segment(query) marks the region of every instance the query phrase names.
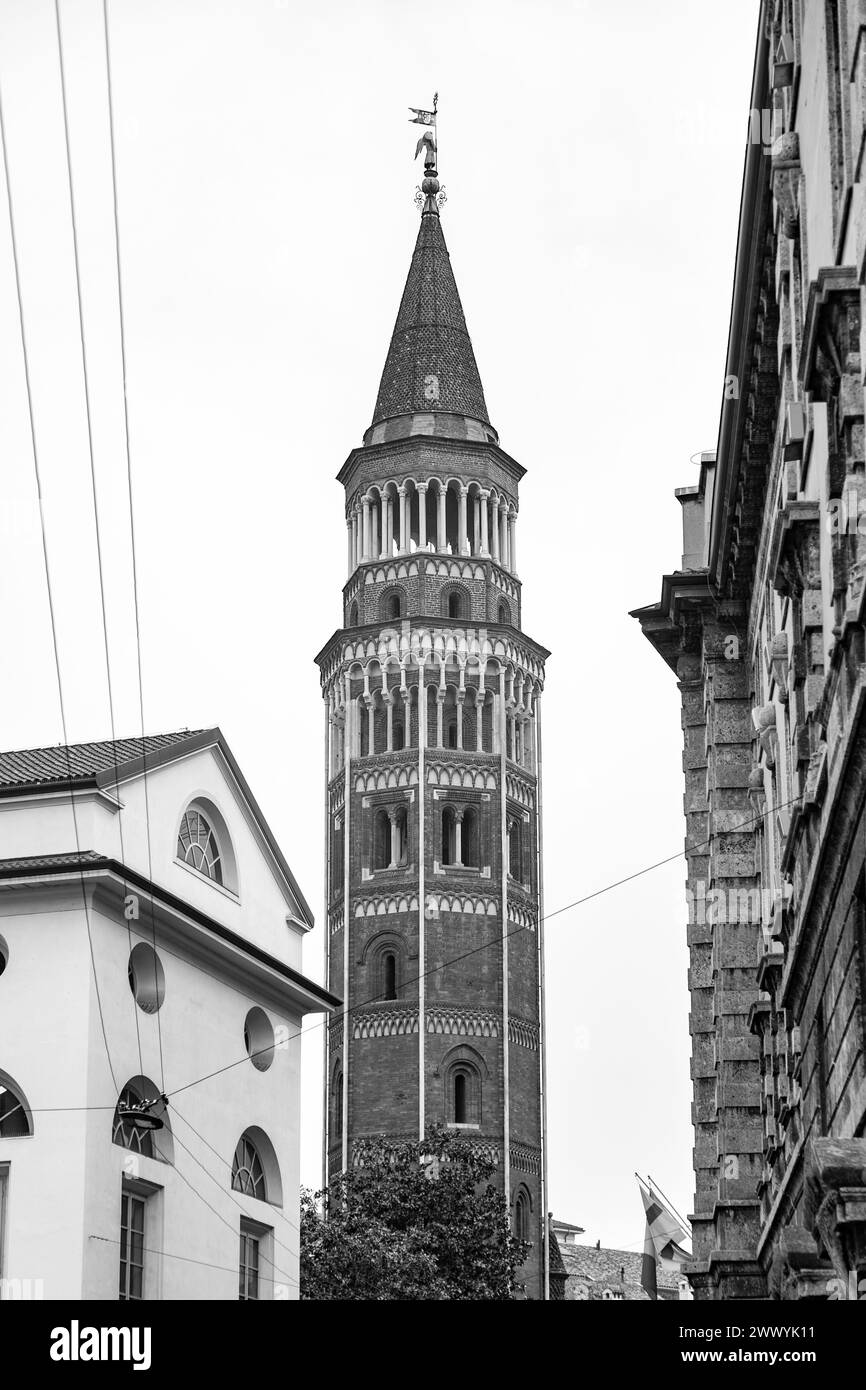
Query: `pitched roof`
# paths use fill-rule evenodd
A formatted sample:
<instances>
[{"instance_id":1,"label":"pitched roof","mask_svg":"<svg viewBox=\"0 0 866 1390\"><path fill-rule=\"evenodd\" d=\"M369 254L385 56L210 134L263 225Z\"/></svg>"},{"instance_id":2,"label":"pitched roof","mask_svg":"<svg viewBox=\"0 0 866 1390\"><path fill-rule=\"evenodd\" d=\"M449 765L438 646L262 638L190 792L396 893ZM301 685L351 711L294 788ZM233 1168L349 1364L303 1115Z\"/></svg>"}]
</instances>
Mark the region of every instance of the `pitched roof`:
<instances>
[{"instance_id":1,"label":"pitched roof","mask_svg":"<svg viewBox=\"0 0 866 1390\"><path fill-rule=\"evenodd\" d=\"M438 212L431 199L421 218L421 224L381 380L372 425L399 416L445 412L474 419L490 425L483 390ZM439 392L431 400L428 378L436 377Z\"/></svg>"},{"instance_id":2,"label":"pitched roof","mask_svg":"<svg viewBox=\"0 0 866 1390\"><path fill-rule=\"evenodd\" d=\"M217 745L260 828L275 860L294 897L301 918L309 928L314 924L313 914L219 727L194 731L187 730L129 739L111 740L0 753L0 798L70 789L114 786L116 781L139 776L175 759Z\"/></svg>"},{"instance_id":3,"label":"pitched roof","mask_svg":"<svg viewBox=\"0 0 866 1390\"><path fill-rule=\"evenodd\" d=\"M570 1282L583 1282L593 1287L597 1297L605 1289L621 1293L626 1301L648 1300L648 1296L641 1286L642 1253L560 1242L560 1251ZM657 1267L657 1284L660 1292L665 1289L678 1290L677 1274Z\"/></svg>"},{"instance_id":4,"label":"pitched roof","mask_svg":"<svg viewBox=\"0 0 866 1390\"><path fill-rule=\"evenodd\" d=\"M47 787L53 784L66 787L72 784L95 783L101 774L140 760L143 756L149 761L155 755L202 732L184 730L160 735L67 745L61 745L0 753L0 791Z\"/></svg>"}]
</instances>

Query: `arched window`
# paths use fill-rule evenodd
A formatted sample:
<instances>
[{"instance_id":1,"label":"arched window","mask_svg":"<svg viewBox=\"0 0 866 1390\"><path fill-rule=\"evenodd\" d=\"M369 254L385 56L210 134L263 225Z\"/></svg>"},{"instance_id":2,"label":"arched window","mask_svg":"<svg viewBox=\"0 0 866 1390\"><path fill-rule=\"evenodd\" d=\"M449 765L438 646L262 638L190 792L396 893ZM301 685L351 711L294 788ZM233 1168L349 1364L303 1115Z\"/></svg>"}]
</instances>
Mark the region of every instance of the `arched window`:
<instances>
[{"instance_id":1,"label":"arched window","mask_svg":"<svg viewBox=\"0 0 866 1390\"><path fill-rule=\"evenodd\" d=\"M385 620L398 620L402 617L404 612L403 595L400 590L392 590L384 595L382 603L382 615Z\"/></svg>"},{"instance_id":2,"label":"arched window","mask_svg":"<svg viewBox=\"0 0 866 1390\"><path fill-rule=\"evenodd\" d=\"M383 988L382 995L385 1000L397 1000L397 963L395 953L389 951L384 954L382 963L383 969Z\"/></svg>"},{"instance_id":3,"label":"arched window","mask_svg":"<svg viewBox=\"0 0 866 1390\"><path fill-rule=\"evenodd\" d=\"M445 717L443 730L445 747L452 749L456 749L458 745L457 732L457 716L456 712L449 712Z\"/></svg>"},{"instance_id":4,"label":"arched window","mask_svg":"<svg viewBox=\"0 0 866 1390\"><path fill-rule=\"evenodd\" d=\"M392 747L394 751L401 751L405 746L405 733L404 724L402 719L395 719L392 724Z\"/></svg>"},{"instance_id":5,"label":"arched window","mask_svg":"<svg viewBox=\"0 0 866 1390\"><path fill-rule=\"evenodd\" d=\"M464 867L480 867L479 852L479 835L478 814L474 807L468 807L464 810L462 825L462 846L461 856Z\"/></svg>"},{"instance_id":6,"label":"arched window","mask_svg":"<svg viewBox=\"0 0 866 1390\"><path fill-rule=\"evenodd\" d=\"M358 625L359 617L359 611L357 602L353 602L349 611L349 626L354 627Z\"/></svg>"},{"instance_id":7,"label":"arched window","mask_svg":"<svg viewBox=\"0 0 866 1390\"><path fill-rule=\"evenodd\" d=\"M392 838L392 863L396 866L404 866L407 861L407 812L404 806L396 809L393 822L394 832Z\"/></svg>"},{"instance_id":8,"label":"arched window","mask_svg":"<svg viewBox=\"0 0 866 1390\"><path fill-rule=\"evenodd\" d=\"M245 1132L239 1141L235 1151L232 1167L232 1178L231 1185L233 1189L261 1200L267 1200L266 1184L264 1168L256 1147Z\"/></svg>"},{"instance_id":9,"label":"arched window","mask_svg":"<svg viewBox=\"0 0 866 1390\"><path fill-rule=\"evenodd\" d=\"M513 817L509 822L508 829L509 863L509 873L514 879L523 882L522 822Z\"/></svg>"},{"instance_id":10,"label":"arched window","mask_svg":"<svg viewBox=\"0 0 866 1390\"><path fill-rule=\"evenodd\" d=\"M460 620L465 616L463 598L459 591L453 590L448 594L448 618Z\"/></svg>"},{"instance_id":11,"label":"arched window","mask_svg":"<svg viewBox=\"0 0 866 1390\"><path fill-rule=\"evenodd\" d=\"M447 806L442 811L442 865L452 865L457 863L456 836L456 816L453 807Z\"/></svg>"},{"instance_id":12,"label":"arched window","mask_svg":"<svg viewBox=\"0 0 866 1390\"><path fill-rule=\"evenodd\" d=\"M449 1100L448 1119L451 1124L460 1125L479 1125L481 1117L481 1082L478 1070L471 1062L459 1061L450 1068L448 1079L448 1094Z\"/></svg>"},{"instance_id":13,"label":"arched window","mask_svg":"<svg viewBox=\"0 0 866 1390\"><path fill-rule=\"evenodd\" d=\"M498 622L502 625L509 625L511 621L511 616L509 606L504 602L500 602L498 610Z\"/></svg>"},{"instance_id":14,"label":"arched window","mask_svg":"<svg viewBox=\"0 0 866 1390\"><path fill-rule=\"evenodd\" d=\"M148 1158L171 1162L173 1157L171 1133L167 1117L166 1107L155 1084L146 1077L135 1077L126 1084L121 1092L112 1122L112 1143ZM150 1106L148 1111L163 1121L163 1127L157 1130L140 1128L132 1120L122 1117L121 1112L146 1103Z\"/></svg>"},{"instance_id":15,"label":"arched window","mask_svg":"<svg viewBox=\"0 0 866 1390\"><path fill-rule=\"evenodd\" d=\"M376 811L373 824L373 845L372 866L374 870L391 869L404 866L407 861L407 812L405 806L392 806L387 808L381 807Z\"/></svg>"},{"instance_id":16,"label":"arched window","mask_svg":"<svg viewBox=\"0 0 866 1390\"><path fill-rule=\"evenodd\" d=\"M179 831L177 847L177 857L183 862L190 865L203 875L219 884L223 883L222 858L217 840L210 823L200 811L191 808L184 815Z\"/></svg>"},{"instance_id":17,"label":"arched window","mask_svg":"<svg viewBox=\"0 0 866 1390\"><path fill-rule=\"evenodd\" d=\"M530 1202L528 1194L522 1187L518 1192L514 1207L514 1234L517 1239L529 1244L530 1236Z\"/></svg>"},{"instance_id":18,"label":"arched window","mask_svg":"<svg viewBox=\"0 0 866 1390\"><path fill-rule=\"evenodd\" d=\"M0 1073L0 1138L4 1139L28 1136L32 1133L28 1109L23 1097Z\"/></svg>"},{"instance_id":19,"label":"arched window","mask_svg":"<svg viewBox=\"0 0 866 1390\"><path fill-rule=\"evenodd\" d=\"M458 1071L454 1077L454 1098L453 1119L454 1123L463 1124L467 1122L467 1115L468 1111L467 1100L468 1077L463 1071Z\"/></svg>"},{"instance_id":20,"label":"arched window","mask_svg":"<svg viewBox=\"0 0 866 1390\"><path fill-rule=\"evenodd\" d=\"M333 1131L336 1139L341 1139L343 1131L343 1073L339 1063L334 1073L333 1096Z\"/></svg>"},{"instance_id":21,"label":"arched window","mask_svg":"<svg viewBox=\"0 0 866 1390\"><path fill-rule=\"evenodd\" d=\"M386 809L381 808L376 811L374 821L373 854L373 862L372 866L374 870L385 869L389 867L391 856L391 842L390 823Z\"/></svg>"}]
</instances>

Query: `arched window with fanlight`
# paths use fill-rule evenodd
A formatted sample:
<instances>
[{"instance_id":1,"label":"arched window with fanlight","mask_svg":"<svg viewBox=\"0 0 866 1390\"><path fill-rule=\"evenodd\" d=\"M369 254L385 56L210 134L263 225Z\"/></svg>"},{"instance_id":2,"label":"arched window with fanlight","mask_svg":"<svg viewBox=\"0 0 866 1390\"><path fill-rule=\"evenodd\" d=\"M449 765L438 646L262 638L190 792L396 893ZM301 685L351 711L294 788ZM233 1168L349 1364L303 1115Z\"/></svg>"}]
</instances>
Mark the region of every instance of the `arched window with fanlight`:
<instances>
[{"instance_id":1,"label":"arched window with fanlight","mask_svg":"<svg viewBox=\"0 0 866 1390\"><path fill-rule=\"evenodd\" d=\"M112 1121L112 1143L145 1157L165 1162L173 1162L172 1136L165 1103L156 1086L148 1077L138 1076L128 1081L121 1091ZM128 1113L140 1109L147 1118L152 1116L161 1122L160 1126L152 1128L137 1124L134 1116Z\"/></svg>"},{"instance_id":2,"label":"arched window with fanlight","mask_svg":"<svg viewBox=\"0 0 866 1390\"><path fill-rule=\"evenodd\" d=\"M267 1187L264 1167L257 1148L249 1136L245 1133L238 1142L232 1163L232 1189L264 1201L267 1200Z\"/></svg>"},{"instance_id":3,"label":"arched window with fanlight","mask_svg":"<svg viewBox=\"0 0 866 1390\"><path fill-rule=\"evenodd\" d=\"M211 823L200 810L192 807L184 813L178 835L177 857L183 862L218 884L223 884L223 867L220 846Z\"/></svg>"},{"instance_id":4,"label":"arched window with fanlight","mask_svg":"<svg viewBox=\"0 0 866 1390\"><path fill-rule=\"evenodd\" d=\"M27 1137L32 1134L31 1113L22 1093L14 1082L2 1072L0 1073L0 1139Z\"/></svg>"}]
</instances>

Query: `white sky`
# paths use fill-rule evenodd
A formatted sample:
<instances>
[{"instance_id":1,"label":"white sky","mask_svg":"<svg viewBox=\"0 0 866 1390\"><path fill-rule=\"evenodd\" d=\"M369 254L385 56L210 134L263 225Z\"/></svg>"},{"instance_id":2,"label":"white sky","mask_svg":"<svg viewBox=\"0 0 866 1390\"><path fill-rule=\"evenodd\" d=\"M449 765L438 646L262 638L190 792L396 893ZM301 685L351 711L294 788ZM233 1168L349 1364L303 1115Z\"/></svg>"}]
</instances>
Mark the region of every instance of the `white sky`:
<instances>
[{"instance_id":1,"label":"white sky","mask_svg":"<svg viewBox=\"0 0 866 1390\"><path fill-rule=\"evenodd\" d=\"M675 681L626 612L658 598L661 573L680 564L680 512L672 490L698 480L689 456L716 444L756 22L754 0L730 0L720 9L682 0L491 1L110 0L147 731L220 724L318 916L322 917L322 711L314 656L339 623L347 557L342 492L333 477L368 424L417 228L415 138L406 107L440 97L440 175L449 197L442 218L491 414L504 448L525 465L517 548L527 632L552 649L544 710L546 905L550 912L683 847L680 708ZM633 1169L651 1173L683 1212L693 1208L683 860L553 919L547 932L551 1209L606 1245L641 1248L644 1220ZM0 0L0 58L70 735L75 741L109 734L52 0ZM123 446L101 0L62 0L118 735L139 732ZM61 740L38 526L5 202L0 207L0 747L19 748ZM320 1030L305 1043L302 1177L318 1186L320 1155ZM322 978L322 936L318 927L306 944L305 969Z\"/></svg>"}]
</instances>

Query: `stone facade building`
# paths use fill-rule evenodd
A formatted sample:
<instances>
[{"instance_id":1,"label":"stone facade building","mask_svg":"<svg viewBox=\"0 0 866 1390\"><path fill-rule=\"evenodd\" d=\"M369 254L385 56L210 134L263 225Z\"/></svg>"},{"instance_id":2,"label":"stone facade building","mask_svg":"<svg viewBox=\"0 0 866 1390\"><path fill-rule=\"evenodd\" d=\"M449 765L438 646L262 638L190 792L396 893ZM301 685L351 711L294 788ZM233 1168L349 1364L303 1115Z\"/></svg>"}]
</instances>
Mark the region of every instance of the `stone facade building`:
<instances>
[{"instance_id":1,"label":"stone facade building","mask_svg":"<svg viewBox=\"0 0 866 1390\"><path fill-rule=\"evenodd\" d=\"M635 613L646 635L677 676L682 703L687 834L695 1192L693 1286L699 1299L862 1298L866 1295L866 775L864 588L866 482L861 332L866 246L863 163L866 140L866 3L862 0L765 0L761 7L719 437L716 453L702 456L699 482L678 492L685 530L681 567L664 577L660 602Z\"/></svg>"},{"instance_id":2,"label":"stone facade building","mask_svg":"<svg viewBox=\"0 0 866 1390\"><path fill-rule=\"evenodd\" d=\"M539 707L547 651L523 632L516 550L518 487L525 470L501 448L490 418L440 223L436 170L428 155L420 227L370 427L337 476L345 489L348 560L341 626L318 656L325 705L327 800L328 987L345 1000L345 1013L331 1025L326 1067L325 1176L352 1164L355 1140L376 1133L415 1139L434 1121L447 1125L493 1154L517 1231L533 1243L523 1276L529 1296L543 1297L545 1239L542 1131L541 753Z\"/></svg>"}]
</instances>

